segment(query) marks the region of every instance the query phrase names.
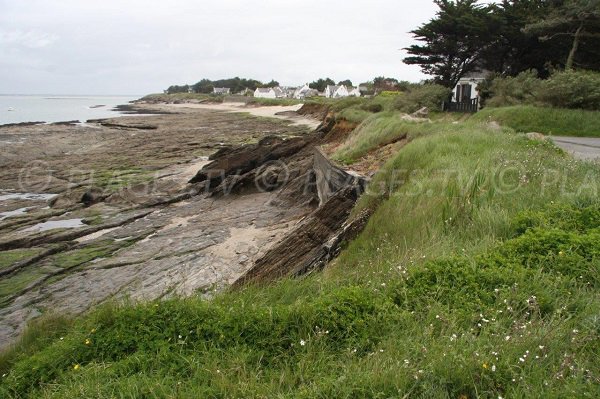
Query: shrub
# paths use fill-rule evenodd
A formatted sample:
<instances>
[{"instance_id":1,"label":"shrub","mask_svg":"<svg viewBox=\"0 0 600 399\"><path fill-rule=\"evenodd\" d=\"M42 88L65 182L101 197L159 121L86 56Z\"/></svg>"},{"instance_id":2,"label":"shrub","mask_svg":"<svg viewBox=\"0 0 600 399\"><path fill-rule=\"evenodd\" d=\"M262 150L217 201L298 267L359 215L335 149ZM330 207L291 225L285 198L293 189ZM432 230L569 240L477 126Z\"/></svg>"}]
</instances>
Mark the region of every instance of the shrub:
<instances>
[{"instance_id":1,"label":"shrub","mask_svg":"<svg viewBox=\"0 0 600 399\"><path fill-rule=\"evenodd\" d=\"M451 90L443 86L434 84L427 84L412 87L407 93L398 96L395 101L394 106L397 110L408 113L414 112L426 106L430 111L441 111L441 106L444 101L448 100L451 94Z\"/></svg>"},{"instance_id":2,"label":"shrub","mask_svg":"<svg viewBox=\"0 0 600 399\"><path fill-rule=\"evenodd\" d=\"M379 103L369 103L371 104L367 104L362 107L363 109L372 113L377 113L383 111L384 109L383 105Z\"/></svg>"},{"instance_id":3,"label":"shrub","mask_svg":"<svg viewBox=\"0 0 600 399\"><path fill-rule=\"evenodd\" d=\"M525 71L515 77L505 77L507 78L496 77L489 84L489 95L492 98L487 101L487 105L494 107L515 105L520 104L530 104L536 102L536 94L540 87L542 81L537 78L537 72L533 71ZM484 87L484 92L488 92L488 89Z\"/></svg>"},{"instance_id":4,"label":"shrub","mask_svg":"<svg viewBox=\"0 0 600 399\"><path fill-rule=\"evenodd\" d=\"M537 98L540 102L554 107L571 108L578 108L592 110L600 110L600 73L589 71L566 71L553 74L550 79L543 81L538 89Z\"/></svg>"}]
</instances>

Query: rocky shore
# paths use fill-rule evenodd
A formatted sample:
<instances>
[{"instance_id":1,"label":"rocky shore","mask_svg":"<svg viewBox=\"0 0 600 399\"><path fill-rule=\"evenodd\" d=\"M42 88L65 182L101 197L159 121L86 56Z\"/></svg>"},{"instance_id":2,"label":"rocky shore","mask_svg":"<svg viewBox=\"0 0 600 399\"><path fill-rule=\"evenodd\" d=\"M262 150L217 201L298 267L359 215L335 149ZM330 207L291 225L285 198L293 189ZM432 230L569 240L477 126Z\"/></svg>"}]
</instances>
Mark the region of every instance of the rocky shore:
<instances>
[{"instance_id":1,"label":"rocky shore","mask_svg":"<svg viewBox=\"0 0 600 399\"><path fill-rule=\"evenodd\" d=\"M17 337L29 320L47 312L77 314L108 300L147 300L179 295L212 295L223 288L300 274L323 266L335 253L342 236L357 227L344 224L353 205L364 188L365 180L333 166L316 148L331 135L332 124L323 110L280 109L276 107L244 109L237 105L185 105L145 104L127 106L129 112L145 114L97 121L82 125L52 125L6 126L0 128L0 278L0 340L5 346Z\"/></svg>"}]
</instances>

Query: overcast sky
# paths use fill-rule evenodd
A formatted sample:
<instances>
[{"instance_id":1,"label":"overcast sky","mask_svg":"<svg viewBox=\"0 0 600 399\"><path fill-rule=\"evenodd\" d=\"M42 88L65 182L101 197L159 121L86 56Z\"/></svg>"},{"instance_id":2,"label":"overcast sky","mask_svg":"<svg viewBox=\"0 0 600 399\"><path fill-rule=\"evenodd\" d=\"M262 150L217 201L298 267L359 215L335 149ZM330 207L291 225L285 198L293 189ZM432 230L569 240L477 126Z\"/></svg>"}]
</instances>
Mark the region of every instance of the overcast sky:
<instances>
[{"instance_id":1,"label":"overcast sky","mask_svg":"<svg viewBox=\"0 0 600 399\"><path fill-rule=\"evenodd\" d=\"M143 94L161 91L172 84L194 83L204 77L214 79L238 76L267 81L274 78L284 85L296 85L322 77L330 77L337 81L349 78L356 84L383 75L405 80L418 81L424 77L416 66L407 66L402 63L405 52L400 50L413 42L407 32L434 16L436 8L431 0L170 0L0 0L0 94Z\"/></svg>"}]
</instances>

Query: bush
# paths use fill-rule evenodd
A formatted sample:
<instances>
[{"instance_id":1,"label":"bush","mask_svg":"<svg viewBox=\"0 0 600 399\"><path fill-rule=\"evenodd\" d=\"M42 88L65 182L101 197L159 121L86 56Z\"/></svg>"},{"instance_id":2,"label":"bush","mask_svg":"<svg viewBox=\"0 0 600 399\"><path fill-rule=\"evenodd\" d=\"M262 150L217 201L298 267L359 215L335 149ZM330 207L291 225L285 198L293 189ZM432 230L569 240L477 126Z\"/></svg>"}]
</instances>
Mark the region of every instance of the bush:
<instances>
[{"instance_id":1,"label":"bush","mask_svg":"<svg viewBox=\"0 0 600 399\"><path fill-rule=\"evenodd\" d=\"M596 110L600 109L600 73L589 71L567 71L554 73L548 80L538 80L536 71L526 71L515 77L496 77L483 83L479 89L488 106L495 107L510 106L523 104L547 106L561 108Z\"/></svg>"},{"instance_id":2,"label":"bush","mask_svg":"<svg viewBox=\"0 0 600 399\"><path fill-rule=\"evenodd\" d=\"M554 107L569 108L577 108L591 110L600 110L600 73L589 71L565 71L556 73L549 79L542 82L538 90L537 97L538 101Z\"/></svg>"},{"instance_id":3,"label":"bush","mask_svg":"<svg viewBox=\"0 0 600 399\"><path fill-rule=\"evenodd\" d=\"M379 103L369 103L371 104L367 104L362 107L363 109L372 113L375 113L382 112L384 109L383 105Z\"/></svg>"},{"instance_id":4,"label":"bush","mask_svg":"<svg viewBox=\"0 0 600 399\"><path fill-rule=\"evenodd\" d=\"M536 94L540 87L542 81L537 78L537 72L533 71L526 71L515 77L508 77L504 78L498 77L494 78L489 84L489 95L492 97L486 103L490 106L494 107L507 106L522 104L531 104L536 102ZM483 92L487 92L486 87Z\"/></svg>"},{"instance_id":5,"label":"bush","mask_svg":"<svg viewBox=\"0 0 600 399\"><path fill-rule=\"evenodd\" d=\"M448 100L451 94L451 90L443 86L434 84L427 84L413 87L406 93L397 97L394 104L395 109L408 113L412 113L426 106L430 111L441 111L441 106L444 101Z\"/></svg>"}]
</instances>

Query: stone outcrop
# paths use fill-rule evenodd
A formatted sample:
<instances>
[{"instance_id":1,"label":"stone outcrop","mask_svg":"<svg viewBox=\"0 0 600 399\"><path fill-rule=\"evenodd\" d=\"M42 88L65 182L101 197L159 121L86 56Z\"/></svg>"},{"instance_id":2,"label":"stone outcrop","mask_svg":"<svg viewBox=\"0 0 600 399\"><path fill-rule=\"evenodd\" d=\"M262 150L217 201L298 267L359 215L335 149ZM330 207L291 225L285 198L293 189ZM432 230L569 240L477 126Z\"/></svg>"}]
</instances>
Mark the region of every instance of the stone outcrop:
<instances>
[{"instance_id":1,"label":"stone outcrop","mask_svg":"<svg viewBox=\"0 0 600 399\"><path fill-rule=\"evenodd\" d=\"M254 145L243 146L235 148L223 149L212 158L212 162L200 170L190 181L190 183L199 183L206 182L210 188L216 187L223 182L225 178L231 175L241 176L268 162L277 160L294 155L308 145L315 141L315 136L311 135L298 137L286 138L271 136L264 138Z\"/></svg>"},{"instance_id":2,"label":"stone outcrop","mask_svg":"<svg viewBox=\"0 0 600 399\"><path fill-rule=\"evenodd\" d=\"M320 150L315 149L313 156L313 172L316 178L316 185L320 206L293 229L283 240L268 251L264 256L257 260L252 268L243 276L235 282L234 287L240 287L249 283L256 283L274 280L286 276L297 276L322 267L337 254L340 244L345 240L361 231L368 217L359 217L347 224L347 220L357 200L364 191L367 181L362 177L349 174L329 161Z\"/></svg>"}]
</instances>

